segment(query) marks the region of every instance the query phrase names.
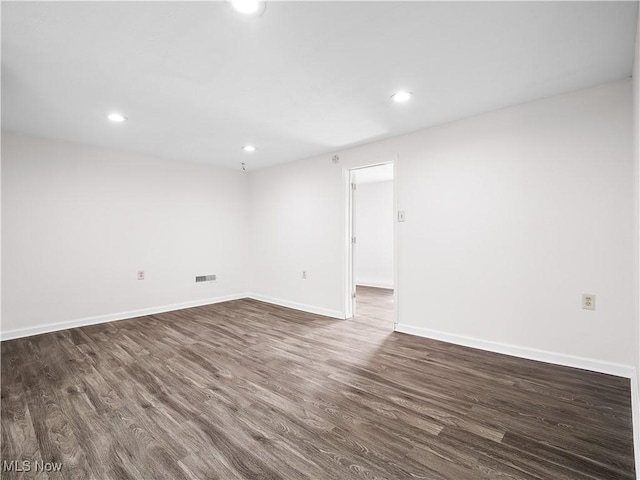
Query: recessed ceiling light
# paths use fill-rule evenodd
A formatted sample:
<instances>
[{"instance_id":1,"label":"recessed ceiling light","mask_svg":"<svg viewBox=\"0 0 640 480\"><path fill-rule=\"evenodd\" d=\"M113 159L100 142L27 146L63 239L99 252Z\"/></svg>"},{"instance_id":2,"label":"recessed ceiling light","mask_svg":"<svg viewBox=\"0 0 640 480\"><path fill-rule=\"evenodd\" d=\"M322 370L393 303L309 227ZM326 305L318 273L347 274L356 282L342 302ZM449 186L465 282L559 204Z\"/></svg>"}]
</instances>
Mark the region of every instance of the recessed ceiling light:
<instances>
[{"instance_id":1,"label":"recessed ceiling light","mask_svg":"<svg viewBox=\"0 0 640 480\"><path fill-rule=\"evenodd\" d=\"M231 6L239 13L249 16L256 16L261 15L264 11L266 7L265 2L260 0L231 0Z\"/></svg>"},{"instance_id":2,"label":"recessed ceiling light","mask_svg":"<svg viewBox=\"0 0 640 480\"><path fill-rule=\"evenodd\" d=\"M254 152L256 149L256 147L252 145L245 145L241 148L246 152Z\"/></svg>"},{"instance_id":3,"label":"recessed ceiling light","mask_svg":"<svg viewBox=\"0 0 640 480\"><path fill-rule=\"evenodd\" d=\"M398 91L391 96L391 99L398 103L403 103L408 101L412 98L413 94L412 92L404 91Z\"/></svg>"},{"instance_id":4,"label":"recessed ceiling light","mask_svg":"<svg viewBox=\"0 0 640 480\"><path fill-rule=\"evenodd\" d=\"M114 122L119 123L123 122L127 120L127 118L121 114L116 112L114 112L109 114L108 113L107 117L110 121Z\"/></svg>"}]
</instances>

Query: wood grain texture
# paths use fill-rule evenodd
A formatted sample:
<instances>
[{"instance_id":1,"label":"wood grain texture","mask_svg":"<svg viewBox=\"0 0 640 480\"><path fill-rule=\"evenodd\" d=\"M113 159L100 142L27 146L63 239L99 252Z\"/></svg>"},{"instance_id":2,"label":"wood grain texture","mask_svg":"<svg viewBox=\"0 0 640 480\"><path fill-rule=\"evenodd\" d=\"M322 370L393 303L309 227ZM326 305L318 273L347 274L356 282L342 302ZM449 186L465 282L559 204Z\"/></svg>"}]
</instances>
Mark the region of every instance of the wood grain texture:
<instances>
[{"instance_id":1,"label":"wood grain texture","mask_svg":"<svg viewBox=\"0 0 640 480\"><path fill-rule=\"evenodd\" d=\"M358 288L358 317L348 321L331 319L246 299L2 342L2 460L62 462L62 472L3 472L2 479L348 479L515 480L634 479L630 389L628 379L506 356L392 332L392 292L369 288Z\"/></svg>"}]
</instances>

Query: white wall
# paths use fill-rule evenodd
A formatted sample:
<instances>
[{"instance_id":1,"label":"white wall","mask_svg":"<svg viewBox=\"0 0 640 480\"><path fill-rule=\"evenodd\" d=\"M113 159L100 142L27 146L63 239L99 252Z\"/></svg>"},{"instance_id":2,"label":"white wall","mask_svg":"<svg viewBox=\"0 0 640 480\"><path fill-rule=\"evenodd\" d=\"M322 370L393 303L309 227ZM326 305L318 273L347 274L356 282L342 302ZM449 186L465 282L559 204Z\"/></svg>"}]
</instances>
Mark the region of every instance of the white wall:
<instances>
[{"instance_id":1,"label":"white wall","mask_svg":"<svg viewBox=\"0 0 640 480\"><path fill-rule=\"evenodd\" d=\"M344 240L341 236L342 188L342 172L339 166L332 165L330 159L327 169L322 158L305 162L297 162L252 172L249 177L250 193L251 276L251 290L255 297L275 301L286 300L289 305L300 308L317 307L319 313L342 317L344 280L342 273ZM302 278L302 270L307 271L307 279Z\"/></svg>"},{"instance_id":2,"label":"white wall","mask_svg":"<svg viewBox=\"0 0 640 480\"><path fill-rule=\"evenodd\" d=\"M633 158L634 170L634 209L632 222L634 230L634 253L635 257L633 262L634 272L633 290L635 295L634 302L635 309L634 314L636 346L636 375L635 382L632 381L632 390L635 456L636 464L636 476L640 480L640 394L637 389L640 384L640 14L637 21L633 77L634 132L634 154Z\"/></svg>"},{"instance_id":3,"label":"white wall","mask_svg":"<svg viewBox=\"0 0 640 480\"><path fill-rule=\"evenodd\" d=\"M355 220L355 234L357 241L355 248L354 274L356 284L384 288L393 288L393 246L394 226L393 181L383 181L379 182L358 184L355 194L356 199L354 216Z\"/></svg>"},{"instance_id":4,"label":"white wall","mask_svg":"<svg viewBox=\"0 0 640 480\"><path fill-rule=\"evenodd\" d=\"M398 208L406 211L407 221L399 225L398 267L399 323L413 332L488 345L507 344L513 350L578 365L627 372L634 364L633 248L632 82L622 82L519 106L339 153L341 164L333 165L328 155L250 173L253 249L252 291L259 295L339 313L346 309L344 269L347 248L344 212L346 202L345 171L349 168L399 158L396 169ZM581 293L597 294L597 311L581 310ZM300 271L309 270L309 280L301 280Z\"/></svg>"},{"instance_id":5,"label":"white wall","mask_svg":"<svg viewBox=\"0 0 640 480\"><path fill-rule=\"evenodd\" d=\"M229 296L242 296L247 291L248 225L248 181L243 173L195 164L158 160L137 155L30 137L2 133L2 279L2 338L63 326L59 322L97 321L134 315L163 307L202 303ZM195 284L194 276L216 273L217 282ZM146 270L146 281L137 281L137 270Z\"/></svg>"},{"instance_id":6,"label":"white wall","mask_svg":"<svg viewBox=\"0 0 640 480\"><path fill-rule=\"evenodd\" d=\"M532 103L437 128L408 138L401 151L399 201L408 221L400 226L400 282L403 301L401 323L432 331L631 366L635 363L629 333L633 331L633 293L632 288L633 229L630 220L633 206L631 81ZM596 294L597 311L581 310L581 293Z\"/></svg>"},{"instance_id":7,"label":"white wall","mask_svg":"<svg viewBox=\"0 0 640 480\"><path fill-rule=\"evenodd\" d=\"M346 293L347 229L348 169L395 161L396 155L393 149L386 150L374 144L371 148L363 147L349 158L341 158L339 164L334 164L330 155L284 164L249 173L250 188L251 274L252 297L344 319L348 300ZM302 270L307 270L308 279L302 279Z\"/></svg>"}]
</instances>

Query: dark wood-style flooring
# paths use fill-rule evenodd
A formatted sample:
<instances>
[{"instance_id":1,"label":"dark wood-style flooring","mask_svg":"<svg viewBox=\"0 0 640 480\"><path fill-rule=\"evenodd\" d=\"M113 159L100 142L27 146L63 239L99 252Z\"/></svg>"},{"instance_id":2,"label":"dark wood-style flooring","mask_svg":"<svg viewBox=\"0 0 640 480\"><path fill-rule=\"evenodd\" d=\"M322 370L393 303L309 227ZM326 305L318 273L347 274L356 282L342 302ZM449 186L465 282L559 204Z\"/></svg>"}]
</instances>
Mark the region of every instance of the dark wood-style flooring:
<instances>
[{"instance_id":1,"label":"dark wood-style flooring","mask_svg":"<svg viewBox=\"0 0 640 480\"><path fill-rule=\"evenodd\" d=\"M2 461L62 462L62 472L4 472L1 478L76 479L431 479L435 480L526 479L633 479L634 473L629 383L627 379L505 356L397 333L362 316L351 321L333 320L247 299L2 342Z\"/></svg>"}]
</instances>

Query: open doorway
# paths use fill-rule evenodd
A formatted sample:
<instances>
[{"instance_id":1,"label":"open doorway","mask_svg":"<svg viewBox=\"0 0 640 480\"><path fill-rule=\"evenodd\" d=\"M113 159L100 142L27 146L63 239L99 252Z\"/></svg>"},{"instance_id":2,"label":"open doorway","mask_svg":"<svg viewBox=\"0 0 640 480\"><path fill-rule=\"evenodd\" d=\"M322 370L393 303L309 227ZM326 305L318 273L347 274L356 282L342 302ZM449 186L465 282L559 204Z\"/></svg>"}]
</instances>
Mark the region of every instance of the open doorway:
<instances>
[{"instance_id":1,"label":"open doorway","mask_svg":"<svg viewBox=\"0 0 640 480\"><path fill-rule=\"evenodd\" d=\"M352 311L354 319L394 330L394 163L387 163L350 170L350 188L350 280L352 295Z\"/></svg>"}]
</instances>

